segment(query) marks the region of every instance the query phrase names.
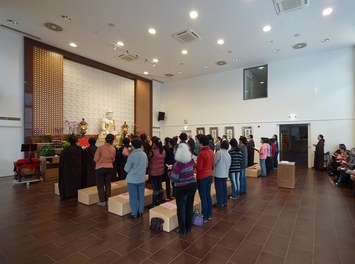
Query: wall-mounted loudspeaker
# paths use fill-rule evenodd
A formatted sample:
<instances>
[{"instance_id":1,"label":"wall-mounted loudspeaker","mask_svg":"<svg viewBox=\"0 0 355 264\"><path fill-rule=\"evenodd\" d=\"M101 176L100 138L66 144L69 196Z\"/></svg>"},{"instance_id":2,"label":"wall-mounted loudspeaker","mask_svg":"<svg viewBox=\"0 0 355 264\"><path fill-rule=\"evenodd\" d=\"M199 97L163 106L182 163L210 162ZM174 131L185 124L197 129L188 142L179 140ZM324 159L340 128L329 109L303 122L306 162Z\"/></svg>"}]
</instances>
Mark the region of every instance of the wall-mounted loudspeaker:
<instances>
[{"instance_id":1,"label":"wall-mounted loudspeaker","mask_svg":"<svg viewBox=\"0 0 355 264\"><path fill-rule=\"evenodd\" d=\"M163 121L165 118L165 112L159 112L158 115L158 121Z\"/></svg>"}]
</instances>

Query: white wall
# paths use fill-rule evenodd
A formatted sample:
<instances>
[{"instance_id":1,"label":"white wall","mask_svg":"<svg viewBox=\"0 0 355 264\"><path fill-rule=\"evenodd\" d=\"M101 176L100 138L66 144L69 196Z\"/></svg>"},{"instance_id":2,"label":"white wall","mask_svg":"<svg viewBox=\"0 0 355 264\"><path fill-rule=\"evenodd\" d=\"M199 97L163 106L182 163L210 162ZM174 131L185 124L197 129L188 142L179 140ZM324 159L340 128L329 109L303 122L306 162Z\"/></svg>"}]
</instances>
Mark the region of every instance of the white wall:
<instances>
[{"instance_id":1,"label":"white wall","mask_svg":"<svg viewBox=\"0 0 355 264\"><path fill-rule=\"evenodd\" d=\"M153 136L163 137L162 136L162 134L161 127L165 125L169 116L165 115L165 120L163 121L158 121L158 113L161 112L166 112L164 107L163 106L163 96L164 84L161 83L156 81L153 81L153 132Z\"/></svg>"},{"instance_id":2,"label":"white wall","mask_svg":"<svg viewBox=\"0 0 355 264\"><path fill-rule=\"evenodd\" d=\"M23 90L23 59L23 38L20 36L10 32L0 29L0 117L11 117L20 118L20 121L0 120L0 144L1 148L0 155L0 176L8 176L13 174L13 162L23 157L23 153L20 152L21 145L23 141Z\"/></svg>"},{"instance_id":3,"label":"white wall","mask_svg":"<svg viewBox=\"0 0 355 264\"><path fill-rule=\"evenodd\" d=\"M64 95L63 108L64 120L79 123L83 117L88 124L87 134L100 134L102 127L102 121L107 111L112 111L115 122L115 130L120 132L122 124L126 121L129 126L129 133L133 132L134 118L134 81L129 79L68 60L64 60ZM64 133L69 133L68 123L64 123Z\"/></svg>"},{"instance_id":4,"label":"white wall","mask_svg":"<svg viewBox=\"0 0 355 264\"><path fill-rule=\"evenodd\" d=\"M163 136L173 136L179 134L184 127L184 119L188 120L188 128L196 135L196 127L205 127L208 133L210 127L219 127L219 135L224 134L224 126L233 126L237 138L242 132L242 126L252 125L254 138L257 143L261 136L270 136L278 133L278 124L310 123L310 137L314 144L318 134L322 132L326 141L325 150L333 151L339 143L345 143L349 148L355 145L354 131L355 127L355 61L354 48L345 48L287 60L269 63L268 68L268 98L249 100L243 100L243 70L239 69L165 84L163 91L162 107L169 117L163 127ZM290 120L288 116L292 113L297 115L296 120ZM309 149L309 154L313 153L313 149Z\"/></svg>"}]
</instances>

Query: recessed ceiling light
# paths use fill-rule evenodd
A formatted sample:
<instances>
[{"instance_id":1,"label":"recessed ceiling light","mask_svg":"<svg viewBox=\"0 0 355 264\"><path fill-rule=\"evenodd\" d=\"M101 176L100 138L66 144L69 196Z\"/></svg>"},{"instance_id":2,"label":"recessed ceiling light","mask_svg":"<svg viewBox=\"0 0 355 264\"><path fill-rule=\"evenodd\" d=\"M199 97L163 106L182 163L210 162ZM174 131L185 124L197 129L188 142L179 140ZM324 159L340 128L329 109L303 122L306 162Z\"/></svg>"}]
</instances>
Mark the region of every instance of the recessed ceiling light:
<instances>
[{"instance_id":1,"label":"recessed ceiling light","mask_svg":"<svg viewBox=\"0 0 355 264\"><path fill-rule=\"evenodd\" d=\"M156 30L153 28L149 28L148 32L153 35L156 34Z\"/></svg>"},{"instance_id":2,"label":"recessed ceiling light","mask_svg":"<svg viewBox=\"0 0 355 264\"><path fill-rule=\"evenodd\" d=\"M222 39L220 39L216 42L220 45L224 44L224 40Z\"/></svg>"},{"instance_id":3,"label":"recessed ceiling light","mask_svg":"<svg viewBox=\"0 0 355 264\"><path fill-rule=\"evenodd\" d=\"M236 61L238 62L242 59L239 58L237 58Z\"/></svg>"},{"instance_id":4,"label":"recessed ceiling light","mask_svg":"<svg viewBox=\"0 0 355 264\"><path fill-rule=\"evenodd\" d=\"M221 66L228 64L227 63L226 61L219 61L215 63L218 65Z\"/></svg>"},{"instance_id":5,"label":"recessed ceiling light","mask_svg":"<svg viewBox=\"0 0 355 264\"><path fill-rule=\"evenodd\" d=\"M125 44L121 41L119 41L118 40L117 45L123 47L124 45Z\"/></svg>"},{"instance_id":6,"label":"recessed ceiling light","mask_svg":"<svg viewBox=\"0 0 355 264\"><path fill-rule=\"evenodd\" d=\"M276 49L275 52L278 53L280 52L280 49Z\"/></svg>"},{"instance_id":7,"label":"recessed ceiling light","mask_svg":"<svg viewBox=\"0 0 355 264\"><path fill-rule=\"evenodd\" d=\"M194 10L192 11L191 11L189 15L190 15L190 18L195 19L198 17L198 12Z\"/></svg>"},{"instance_id":8,"label":"recessed ceiling light","mask_svg":"<svg viewBox=\"0 0 355 264\"><path fill-rule=\"evenodd\" d=\"M77 44L73 42L69 44L70 46L76 48L77 46Z\"/></svg>"},{"instance_id":9,"label":"recessed ceiling light","mask_svg":"<svg viewBox=\"0 0 355 264\"><path fill-rule=\"evenodd\" d=\"M263 27L263 31L265 32L269 32L271 30L271 26L269 25L267 25Z\"/></svg>"},{"instance_id":10,"label":"recessed ceiling light","mask_svg":"<svg viewBox=\"0 0 355 264\"><path fill-rule=\"evenodd\" d=\"M146 71L144 71L144 74L146 75L150 74Z\"/></svg>"},{"instance_id":11,"label":"recessed ceiling light","mask_svg":"<svg viewBox=\"0 0 355 264\"><path fill-rule=\"evenodd\" d=\"M182 71L178 71L178 74L182 74Z\"/></svg>"},{"instance_id":12,"label":"recessed ceiling light","mask_svg":"<svg viewBox=\"0 0 355 264\"><path fill-rule=\"evenodd\" d=\"M156 63L160 61L156 58L152 58L154 59L152 60L155 64Z\"/></svg>"},{"instance_id":13,"label":"recessed ceiling light","mask_svg":"<svg viewBox=\"0 0 355 264\"><path fill-rule=\"evenodd\" d=\"M207 69L208 67L208 65L204 65L204 69Z\"/></svg>"},{"instance_id":14,"label":"recessed ceiling light","mask_svg":"<svg viewBox=\"0 0 355 264\"><path fill-rule=\"evenodd\" d=\"M10 24L15 25L19 24L18 23L18 21L10 19L5 20Z\"/></svg>"},{"instance_id":15,"label":"recessed ceiling light","mask_svg":"<svg viewBox=\"0 0 355 264\"><path fill-rule=\"evenodd\" d=\"M188 54L188 51L186 50L182 50L181 53L184 54Z\"/></svg>"},{"instance_id":16,"label":"recessed ceiling light","mask_svg":"<svg viewBox=\"0 0 355 264\"><path fill-rule=\"evenodd\" d=\"M333 11L333 9L331 8L327 8L323 10L322 13L323 16L327 16L331 14Z\"/></svg>"},{"instance_id":17,"label":"recessed ceiling light","mask_svg":"<svg viewBox=\"0 0 355 264\"><path fill-rule=\"evenodd\" d=\"M64 20L71 21L71 17L64 15L61 16Z\"/></svg>"},{"instance_id":18,"label":"recessed ceiling light","mask_svg":"<svg viewBox=\"0 0 355 264\"><path fill-rule=\"evenodd\" d=\"M293 46L294 49L301 49L306 47L307 45L307 43L303 43L305 42L301 43L298 43L294 45Z\"/></svg>"},{"instance_id":19,"label":"recessed ceiling light","mask_svg":"<svg viewBox=\"0 0 355 264\"><path fill-rule=\"evenodd\" d=\"M327 38L324 38L326 39L322 39L323 44L324 43L329 41L331 39Z\"/></svg>"}]
</instances>

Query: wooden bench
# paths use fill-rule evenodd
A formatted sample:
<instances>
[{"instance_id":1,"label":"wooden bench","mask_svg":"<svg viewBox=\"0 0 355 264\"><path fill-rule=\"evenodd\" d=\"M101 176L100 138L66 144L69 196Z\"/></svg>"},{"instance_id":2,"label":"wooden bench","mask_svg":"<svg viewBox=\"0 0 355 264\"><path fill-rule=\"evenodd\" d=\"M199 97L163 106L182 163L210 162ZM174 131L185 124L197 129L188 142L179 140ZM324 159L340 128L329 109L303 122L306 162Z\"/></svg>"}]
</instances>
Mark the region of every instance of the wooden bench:
<instances>
[{"instance_id":1,"label":"wooden bench","mask_svg":"<svg viewBox=\"0 0 355 264\"><path fill-rule=\"evenodd\" d=\"M131 213L131 210L129 202L129 196L128 192L113 196L111 196L108 201L108 211L111 213L121 216ZM147 206L152 204L153 191L150 189L145 188L144 199L144 206Z\"/></svg>"},{"instance_id":2,"label":"wooden bench","mask_svg":"<svg viewBox=\"0 0 355 264\"><path fill-rule=\"evenodd\" d=\"M177 211L176 206L176 201L174 200L162 204L149 210L149 221L154 217L158 217L163 219L164 220L163 229L165 232L170 232L176 228L178 227ZM200 209L200 202L195 199L194 202L194 206L193 204L194 209Z\"/></svg>"},{"instance_id":3,"label":"wooden bench","mask_svg":"<svg viewBox=\"0 0 355 264\"><path fill-rule=\"evenodd\" d=\"M261 175L261 168L259 164L255 164L251 166L246 168L246 176L249 177L257 177Z\"/></svg>"},{"instance_id":4,"label":"wooden bench","mask_svg":"<svg viewBox=\"0 0 355 264\"><path fill-rule=\"evenodd\" d=\"M99 198L97 188L97 186L87 187L89 188L79 189L78 192L78 202L87 205L91 205L99 202ZM126 180L122 180L120 181L112 182L111 185L111 196L114 196L128 191L128 187L127 182Z\"/></svg>"},{"instance_id":5,"label":"wooden bench","mask_svg":"<svg viewBox=\"0 0 355 264\"><path fill-rule=\"evenodd\" d=\"M215 186L213 182L211 185L211 196L213 205L217 203L216 194ZM227 195L229 195L232 193L231 184L231 183L228 179L227 182ZM198 193L198 190L195 195L195 200L199 202L200 202L200 197Z\"/></svg>"}]
</instances>

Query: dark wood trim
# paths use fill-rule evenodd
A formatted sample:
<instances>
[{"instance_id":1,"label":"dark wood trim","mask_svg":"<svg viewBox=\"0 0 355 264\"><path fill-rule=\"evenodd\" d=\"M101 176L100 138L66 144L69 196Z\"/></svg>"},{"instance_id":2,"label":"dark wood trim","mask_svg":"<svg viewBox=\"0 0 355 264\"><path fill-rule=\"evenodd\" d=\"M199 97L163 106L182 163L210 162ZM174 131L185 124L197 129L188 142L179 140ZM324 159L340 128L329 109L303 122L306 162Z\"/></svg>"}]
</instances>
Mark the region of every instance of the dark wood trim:
<instances>
[{"instance_id":1,"label":"dark wood trim","mask_svg":"<svg viewBox=\"0 0 355 264\"><path fill-rule=\"evenodd\" d=\"M152 81L148 79L133 74L113 67L93 60L87 58L61 49L38 41L25 37L25 43L27 43L30 45L35 46L63 55L64 59L67 59L81 64L101 70L114 74L130 79L135 80L139 79L140 80L151 84L152 86Z\"/></svg>"},{"instance_id":2,"label":"dark wood trim","mask_svg":"<svg viewBox=\"0 0 355 264\"><path fill-rule=\"evenodd\" d=\"M24 143L31 143L33 134L32 127L33 129L33 48L34 46L60 54L66 59L91 67L111 73L123 77L134 80L135 89L134 102L135 102L134 109L135 109L134 118L135 125L139 126L136 115L137 111L136 97L137 87L137 79L148 84L150 89L150 106L151 110L149 114L150 122L150 135L152 135L152 127L153 99L152 88L153 84L152 80L147 79L113 67L78 55L58 48L32 39L24 37L24 108Z\"/></svg>"}]
</instances>

